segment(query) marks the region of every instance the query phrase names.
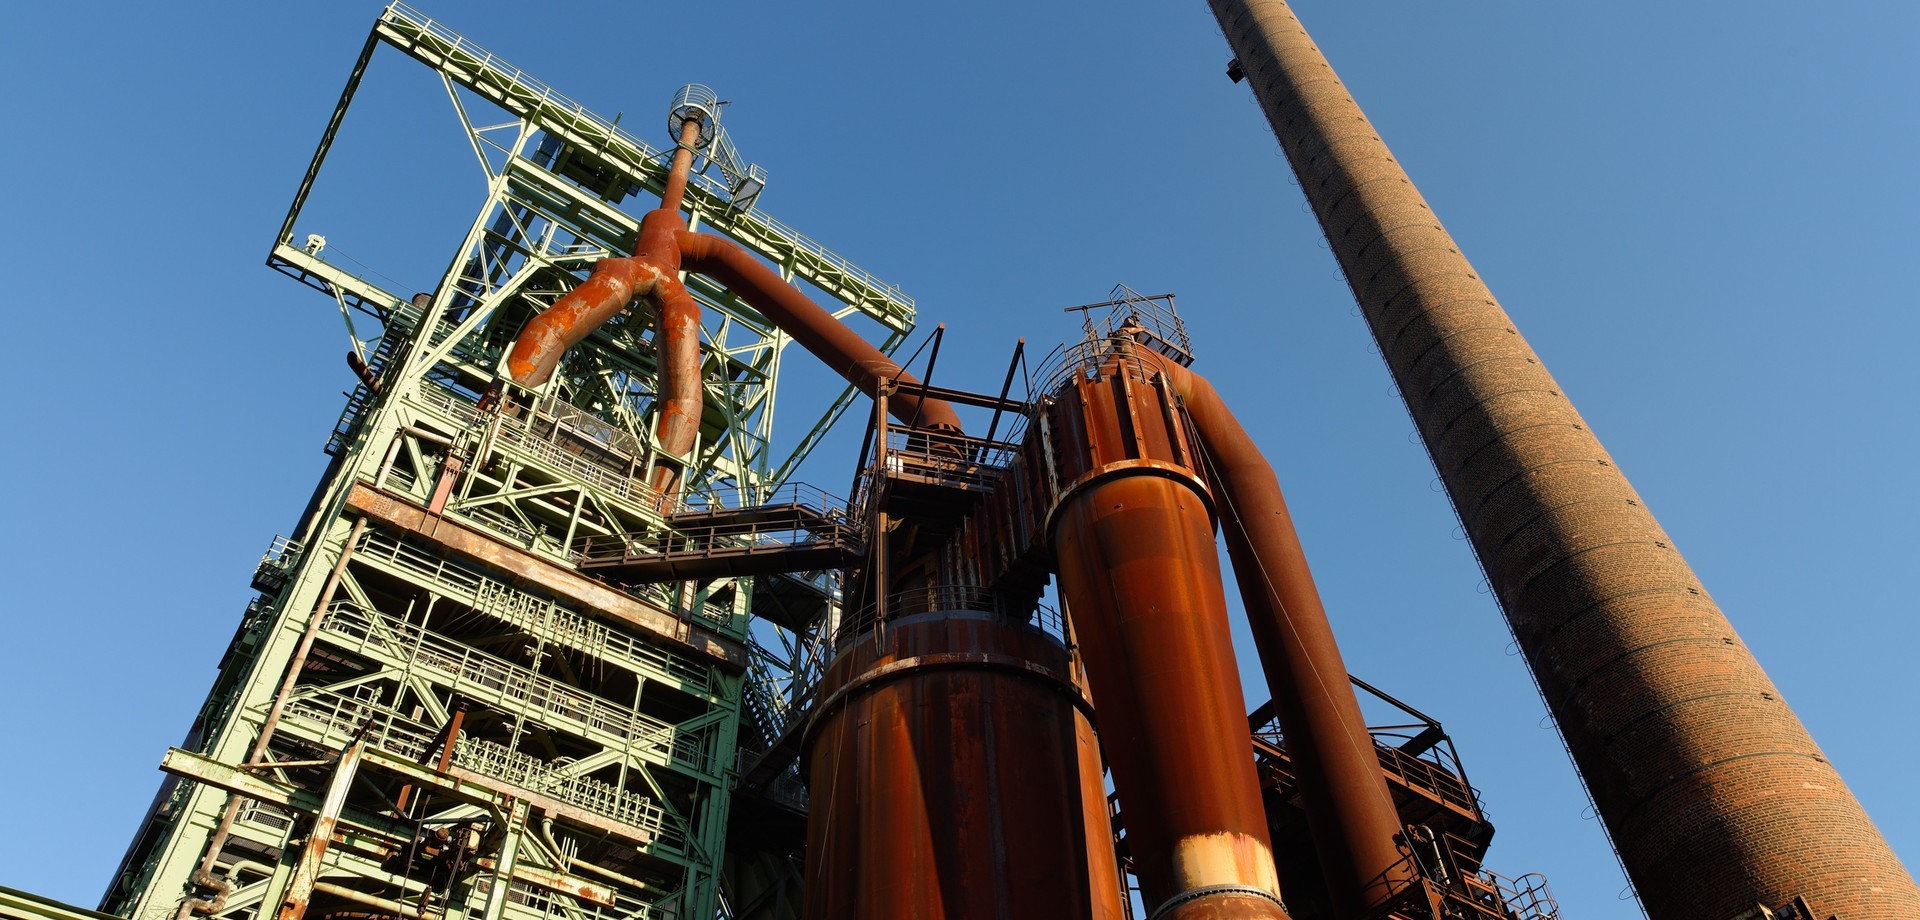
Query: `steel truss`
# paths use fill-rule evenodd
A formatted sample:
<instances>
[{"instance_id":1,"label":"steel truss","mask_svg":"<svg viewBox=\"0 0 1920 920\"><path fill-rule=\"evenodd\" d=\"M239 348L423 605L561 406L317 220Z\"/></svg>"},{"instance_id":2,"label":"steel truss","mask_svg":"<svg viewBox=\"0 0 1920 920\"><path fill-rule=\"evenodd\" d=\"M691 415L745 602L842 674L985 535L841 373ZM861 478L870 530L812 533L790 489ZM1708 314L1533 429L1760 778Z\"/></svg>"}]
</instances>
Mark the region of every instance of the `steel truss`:
<instances>
[{"instance_id":1,"label":"steel truss","mask_svg":"<svg viewBox=\"0 0 1920 920\"><path fill-rule=\"evenodd\" d=\"M630 249L638 220L621 202L659 193L665 155L419 13L395 3L376 22L276 240L267 264L328 296L348 320L362 379L325 446L334 461L295 537L276 540L254 575L256 589L188 740L164 759L168 777L101 906L120 916L284 917L306 907L456 918L746 917L781 897L792 868L784 853L730 845L728 827L740 765L783 733L819 664L819 624L832 620L837 589L823 573L707 577L694 582L606 583L577 568L584 547L630 540L628 553L672 551L688 514L767 502L852 400L843 392L791 451L776 450L772 425L785 335L719 288L689 279L703 307L705 413L677 495L660 496L645 484L655 461L653 318L640 307L573 350L548 385L504 410L480 405L518 328L581 280L596 258ZM324 239L294 240L303 209L372 55L385 44L436 71L481 168L487 193L440 284L428 295L396 289L329 261ZM889 353L912 329L913 301L756 208L753 197L701 172L686 195L690 222L738 241L870 324ZM752 789L755 808L801 809L797 778L788 774ZM504 123L475 118L479 110L504 111Z\"/></svg>"}]
</instances>

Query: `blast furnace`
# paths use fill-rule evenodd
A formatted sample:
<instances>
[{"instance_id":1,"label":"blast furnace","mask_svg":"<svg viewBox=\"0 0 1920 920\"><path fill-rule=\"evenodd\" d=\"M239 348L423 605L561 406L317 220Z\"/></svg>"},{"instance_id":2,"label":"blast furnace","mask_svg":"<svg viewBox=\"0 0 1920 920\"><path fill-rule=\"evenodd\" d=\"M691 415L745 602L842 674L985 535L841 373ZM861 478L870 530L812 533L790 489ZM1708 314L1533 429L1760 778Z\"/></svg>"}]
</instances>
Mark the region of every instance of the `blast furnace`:
<instances>
[{"instance_id":1,"label":"blast furnace","mask_svg":"<svg viewBox=\"0 0 1920 920\"><path fill-rule=\"evenodd\" d=\"M395 2L380 15L277 237L268 263L379 332L347 356L358 383L325 447L332 463L292 534L275 541L253 575L256 590L188 740L163 758L167 778L101 906L119 917L843 920L915 918L1559 920L1544 878L1500 876L1482 864L1494 830L1438 722L1347 672L1273 470L1197 363L1173 296L1117 287L1079 312L1083 336L1031 361L1022 340L993 392L938 383L941 330L902 362L916 306L898 290L763 211L768 172L745 160L711 89L690 84L669 97L662 148L647 143L411 8ZM1281 0L1217 0L1221 25L1320 219L1646 906L1656 920L1920 916L1913 883L1413 188ZM431 292L397 290L336 263L303 211L373 53L396 48L443 79L489 188L450 268ZM800 438L775 437L774 407L784 361L819 360L846 382L839 398L781 404L812 423ZM1249 714L1242 702L1215 534L1225 545L1271 699ZM793 481L802 463L827 436L862 439L846 499Z\"/></svg>"}]
</instances>

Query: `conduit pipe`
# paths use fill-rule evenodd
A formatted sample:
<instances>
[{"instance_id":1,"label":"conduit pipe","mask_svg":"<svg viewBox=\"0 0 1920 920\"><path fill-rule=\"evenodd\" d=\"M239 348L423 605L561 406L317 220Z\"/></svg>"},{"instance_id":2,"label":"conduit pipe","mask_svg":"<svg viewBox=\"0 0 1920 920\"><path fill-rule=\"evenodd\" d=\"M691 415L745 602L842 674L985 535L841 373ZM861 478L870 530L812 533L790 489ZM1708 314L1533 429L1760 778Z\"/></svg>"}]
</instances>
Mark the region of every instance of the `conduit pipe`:
<instances>
[{"instance_id":1,"label":"conduit pipe","mask_svg":"<svg viewBox=\"0 0 1920 920\"><path fill-rule=\"evenodd\" d=\"M314 884L313 889L316 894L324 894L370 907L378 908L397 918L405 916L413 911L405 904L333 883L321 881ZM328 918L349 916L370 917L382 916L377 914L329 913Z\"/></svg>"},{"instance_id":2,"label":"conduit pipe","mask_svg":"<svg viewBox=\"0 0 1920 920\"><path fill-rule=\"evenodd\" d=\"M1573 758L1652 920L1716 920L1803 896L1826 912L1857 920L1920 917L1920 889L1632 487L1513 324L1283 0L1211 0L1210 5L1337 258Z\"/></svg>"},{"instance_id":3,"label":"conduit pipe","mask_svg":"<svg viewBox=\"0 0 1920 920\"><path fill-rule=\"evenodd\" d=\"M701 309L679 279L679 255L673 236L685 226L680 209L702 123L697 117L683 120L660 208L644 215L632 257L602 259L594 265L589 278L523 327L508 357L509 375L522 386L537 387L549 379L565 351L625 309L635 296L647 298L658 312L656 440L663 455L675 459L659 461L649 475L649 484L660 493L670 492L678 480L678 465L695 444L703 405L698 342Z\"/></svg>"},{"instance_id":4,"label":"conduit pipe","mask_svg":"<svg viewBox=\"0 0 1920 920\"><path fill-rule=\"evenodd\" d=\"M684 232L675 235L686 270L709 277L730 290L794 338L796 342L870 397L875 395L882 381L903 384L888 396L889 413L911 427L959 432L962 426L952 406L943 400L918 397L913 391L919 380L799 291L739 245L720 237Z\"/></svg>"},{"instance_id":5,"label":"conduit pipe","mask_svg":"<svg viewBox=\"0 0 1920 920\"><path fill-rule=\"evenodd\" d=\"M596 263L587 279L523 327L507 359L509 376L522 387L538 387L549 379L566 351L625 309L636 296L646 298L659 314L657 377L659 410L654 431L662 454L681 460L694 446L703 409L699 352L700 306L679 278L683 269L706 275L728 288L870 397L884 380L914 385L919 381L735 243L687 231L680 210L702 121L691 117L684 121L660 207L643 216L632 257L608 257ZM906 394L894 397L894 413L912 427L959 431L958 416L947 403ZM680 472L673 461L661 461L650 474L650 485L661 493L671 492Z\"/></svg>"},{"instance_id":6,"label":"conduit pipe","mask_svg":"<svg viewBox=\"0 0 1920 920\"><path fill-rule=\"evenodd\" d=\"M688 422L684 432L689 444L698 419L697 304L674 274L683 269L709 277L730 290L856 387L872 397L883 381L907 384L889 398L889 412L904 423L918 415L921 428L961 430L957 415L946 401L916 397L910 390L919 380L732 241L681 229L677 213L657 210L645 215L635 257L601 259L587 280L526 325L515 342L509 360L509 375L522 386L536 387L548 380L564 352L624 309L633 296L647 296L676 317L691 316L688 322L664 322L668 335L683 329L686 335L668 340L664 354L684 356L661 361L662 392L677 393L681 384L689 384L690 393L668 398L688 398L696 404L692 411L664 415L658 428L665 446L668 426ZM696 373L668 381L688 359L695 362Z\"/></svg>"},{"instance_id":7,"label":"conduit pipe","mask_svg":"<svg viewBox=\"0 0 1920 920\"><path fill-rule=\"evenodd\" d=\"M1166 378L1183 405L1203 448L1203 471L1216 490L1221 527L1261 663L1301 785L1302 796L1328 889L1341 917L1369 916L1412 882L1413 870L1394 838L1402 826L1330 624L1273 468L1206 378L1147 349L1126 347L1128 355Z\"/></svg>"},{"instance_id":8,"label":"conduit pipe","mask_svg":"<svg viewBox=\"0 0 1920 920\"><path fill-rule=\"evenodd\" d=\"M1150 920L1286 920L1264 809L1249 743L1206 487L1195 471L1192 447L1161 376L1150 382L1135 366L1109 362L1091 379L1076 369L1040 417L1062 489L1047 523L1063 602L1068 610L1096 705L1099 730L1122 811L1129 846Z\"/></svg>"}]
</instances>

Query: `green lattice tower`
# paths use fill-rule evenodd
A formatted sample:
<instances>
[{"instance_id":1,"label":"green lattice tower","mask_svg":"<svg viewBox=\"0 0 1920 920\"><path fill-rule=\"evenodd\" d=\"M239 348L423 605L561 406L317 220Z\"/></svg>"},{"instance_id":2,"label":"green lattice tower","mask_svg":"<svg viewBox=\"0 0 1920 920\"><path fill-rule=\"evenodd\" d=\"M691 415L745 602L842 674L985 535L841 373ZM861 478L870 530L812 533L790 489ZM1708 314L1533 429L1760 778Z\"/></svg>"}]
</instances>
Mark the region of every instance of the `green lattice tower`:
<instances>
[{"instance_id":1,"label":"green lattice tower","mask_svg":"<svg viewBox=\"0 0 1920 920\"><path fill-rule=\"evenodd\" d=\"M211 874L229 886L213 916L264 917L309 891L316 910L428 909L448 917L710 917L728 910L721 885L740 752L777 736L812 667L813 626L834 601L821 577L765 576L614 586L575 569L582 540L632 540L636 553L674 546L679 533L641 486L653 456L651 319L640 307L572 351L552 381L510 413L478 408L519 326L583 278L595 258L624 251L664 177L666 156L417 12L395 3L380 15L277 238L268 264L332 298L349 322L380 328L364 357L370 369L325 447L334 459L293 537L277 539L253 579L261 595L250 604L187 743L166 756L167 779L101 906L127 917L177 916L188 897L212 902L221 890L195 879L212 849ZM390 289L329 262L323 240L308 237L300 215L370 58L384 42L438 72L487 178L487 194L439 287L428 296ZM786 338L750 309L692 278L704 308L705 413L686 478L696 503L765 502L849 403L851 390L826 406L799 445L779 452L772 443L773 401ZM838 304L840 316L864 317L890 352L912 327L912 300L756 209L725 168L696 175L686 205L695 226L733 238ZM340 820L313 872L300 868L320 812ZM508 123L482 128L469 111L484 103L506 111ZM368 742L355 771L342 767L339 754L358 735ZM278 719L264 751L255 748L268 720Z\"/></svg>"}]
</instances>

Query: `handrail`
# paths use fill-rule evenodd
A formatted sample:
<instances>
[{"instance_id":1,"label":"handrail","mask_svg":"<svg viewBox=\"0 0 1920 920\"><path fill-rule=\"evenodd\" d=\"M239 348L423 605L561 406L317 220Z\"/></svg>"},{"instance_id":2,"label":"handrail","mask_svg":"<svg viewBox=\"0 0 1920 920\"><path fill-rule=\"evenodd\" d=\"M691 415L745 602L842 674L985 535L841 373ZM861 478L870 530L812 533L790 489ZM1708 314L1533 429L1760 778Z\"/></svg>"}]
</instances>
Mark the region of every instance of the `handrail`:
<instances>
[{"instance_id":1,"label":"handrail","mask_svg":"<svg viewBox=\"0 0 1920 920\"><path fill-rule=\"evenodd\" d=\"M670 520L675 516L710 515L722 522L703 525L684 521L669 527L627 533L590 534L577 537L569 550L577 564L739 553L841 544L855 547L863 538L859 523L837 497L804 483L790 483L766 493L750 488L730 488L676 496ZM755 520L724 522L727 514L764 515Z\"/></svg>"},{"instance_id":2,"label":"handrail","mask_svg":"<svg viewBox=\"0 0 1920 920\"><path fill-rule=\"evenodd\" d=\"M577 537L569 550L574 562L584 570L599 565L762 554L841 547L855 553L861 545L861 530L844 517L811 520L797 513L788 520L672 528L620 534L593 534Z\"/></svg>"},{"instance_id":3,"label":"handrail","mask_svg":"<svg viewBox=\"0 0 1920 920\"><path fill-rule=\"evenodd\" d=\"M1439 796L1444 800L1484 817L1486 813L1480 804L1478 792L1466 780L1463 772L1446 757L1438 753L1441 748L1436 746L1419 756L1409 755L1387 740L1396 736L1389 730L1369 728L1377 755L1382 767L1397 773L1408 781ZM1275 720L1255 730L1253 736L1285 751L1285 736Z\"/></svg>"},{"instance_id":4,"label":"handrail","mask_svg":"<svg viewBox=\"0 0 1920 920\"><path fill-rule=\"evenodd\" d=\"M402 2L392 2L381 15L381 24L408 26L446 46L446 52L462 55L478 68L509 84L503 91L533 105L536 112L546 110L558 121L572 121L566 126L576 131L590 129L614 145L626 146L637 164L661 164L669 153L635 137L546 84ZM731 212L730 221L779 240L809 255L841 275L857 282L875 299L894 306L887 313L901 313L910 321L915 309L914 299L806 235L758 209ZM690 182L717 201L731 201L732 189L703 173L690 176Z\"/></svg>"},{"instance_id":5,"label":"handrail","mask_svg":"<svg viewBox=\"0 0 1920 920\"><path fill-rule=\"evenodd\" d=\"M469 602L476 611L530 631L537 630L579 650L615 660L623 658L632 663L628 667L652 679L668 678L695 692L712 692L712 669L586 617L551 600L527 593L476 571L460 563L428 553L396 537L369 528L354 552L360 557L384 562L432 581L442 593L464 592L458 599Z\"/></svg>"},{"instance_id":6,"label":"handrail","mask_svg":"<svg viewBox=\"0 0 1920 920\"><path fill-rule=\"evenodd\" d=\"M1032 412L1043 412L1046 399L1056 393L1071 379L1092 379L1117 362L1132 370L1137 378L1148 379L1154 371L1152 364L1141 356L1138 343L1126 336L1117 335L1088 338L1076 343L1057 346L1038 362L1032 378Z\"/></svg>"},{"instance_id":7,"label":"handrail","mask_svg":"<svg viewBox=\"0 0 1920 920\"><path fill-rule=\"evenodd\" d=\"M581 808L656 833L658 841L684 850L685 838L667 818L666 810L650 798L586 776L558 776L552 765L489 741L462 735L456 742L455 763L478 774L540 792ZM342 739L370 724L369 742L376 747L402 757L423 760L437 735L429 728L376 703L332 691L323 691L291 702L286 715L318 725L325 737L338 733Z\"/></svg>"},{"instance_id":8,"label":"handrail","mask_svg":"<svg viewBox=\"0 0 1920 920\"><path fill-rule=\"evenodd\" d=\"M1025 605L1010 605L988 589L969 585L936 585L895 593L888 596L884 606L888 620L923 613L947 611L968 611L993 613L1009 621L1031 626L1065 644L1068 640L1066 620L1056 611L1044 604L1035 603L1029 608L1021 609ZM854 640L875 626L880 605L870 604L842 618L830 639L836 648Z\"/></svg>"},{"instance_id":9,"label":"handrail","mask_svg":"<svg viewBox=\"0 0 1920 920\"><path fill-rule=\"evenodd\" d=\"M636 742L666 759L705 772L712 772L703 743L706 731L686 732L671 723L620 706L506 660L436 637L412 623L343 600L334 604L322 625L322 631L353 640L360 651L370 651L374 645L406 644L413 655L400 657L415 666L431 668L460 682L468 694L484 687L509 705L530 708L551 718L573 722L592 733L603 733L627 742Z\"/></svg>"},{"instance_id":10,"label":"handrail","mask_svg":"<svg viewBox=\"0 0 1920 920\"><path fill-rule=\"evenodd\" d=\"M826 515L844 515L848 503L831 493L804 483L786 483L772 489L748 486L723 486L684 490L665 495L648 484L643 476L629 474L586 455L566 450L558 436L564 434L581 446L593 445L613 456L621 456L637 464L647 455L639 438L556 398L535 401L527 419L500 413L495 443L506 445L547 466L576 477L611 494L669 514L725 508L737 510L756 505L774 505L786 500L808 505ZM445 414L455 423L468 427L478 425L487 418L474 402L430 381L422 381L416 401ZM587 425L605 429L601 434L586 430Z\"/></svg>"}]
</instances>

